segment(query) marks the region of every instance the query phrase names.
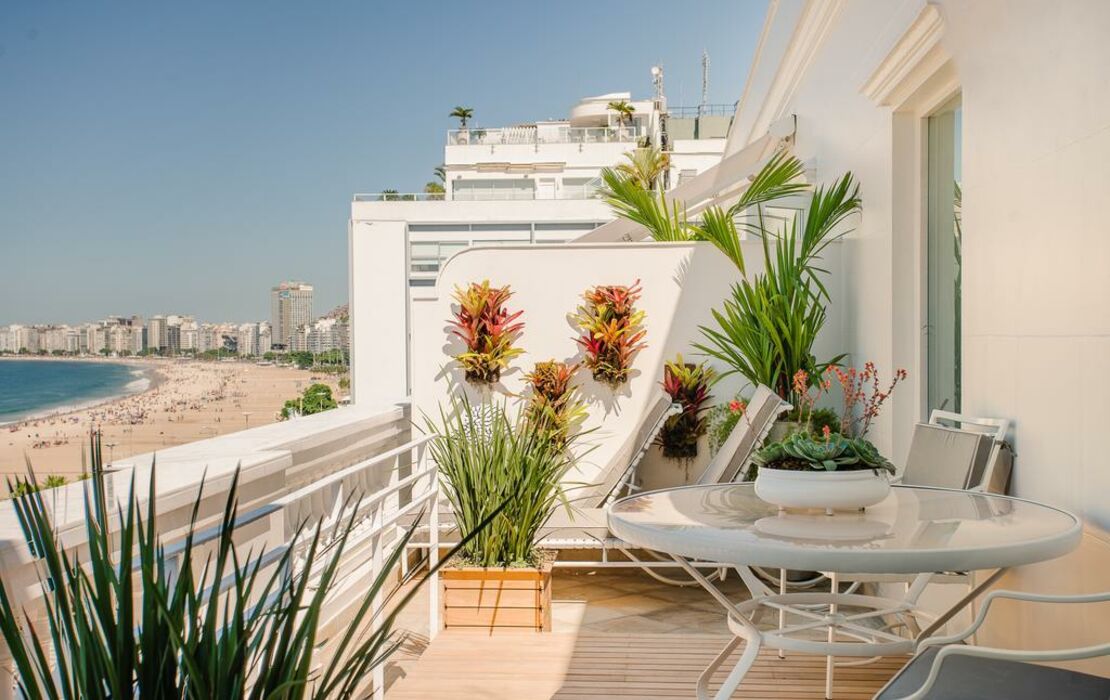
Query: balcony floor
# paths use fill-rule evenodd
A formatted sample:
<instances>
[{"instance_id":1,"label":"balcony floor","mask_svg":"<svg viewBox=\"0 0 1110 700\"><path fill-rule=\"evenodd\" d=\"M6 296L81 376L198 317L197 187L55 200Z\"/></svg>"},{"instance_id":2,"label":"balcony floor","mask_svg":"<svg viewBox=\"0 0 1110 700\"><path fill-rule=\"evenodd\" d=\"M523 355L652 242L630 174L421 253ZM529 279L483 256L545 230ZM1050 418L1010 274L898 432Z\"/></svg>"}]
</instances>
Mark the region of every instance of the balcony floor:
<instances>
[{"instance_id":1,"label":"balcony floor","mask_svg":"<svg viewBox=\"0 0 1110 700\"><path fill-rule=\"evenodd\" d=\"M554 586L553 632L499 631L492 635L480 631L453 629L443 631L429 647L416 629L404 654L391 664L387 696L391 700L414 700L441 696L461 700L578 700L586 698L693 698L697 676L729 640L720 606L701 589L666 586L637 571L557 571ZM804 700L824 698L824 657L793 655L782 661L771 651L763 653L734 697L767 700ZM837 668L835 696L839 700L868 699L905 663L905 658L890 658L862 667ZM744 586L734 579L725 586L740 598ZM409 620L426 619L419 606L405 615Z\"/></svg>"}]
</instances>

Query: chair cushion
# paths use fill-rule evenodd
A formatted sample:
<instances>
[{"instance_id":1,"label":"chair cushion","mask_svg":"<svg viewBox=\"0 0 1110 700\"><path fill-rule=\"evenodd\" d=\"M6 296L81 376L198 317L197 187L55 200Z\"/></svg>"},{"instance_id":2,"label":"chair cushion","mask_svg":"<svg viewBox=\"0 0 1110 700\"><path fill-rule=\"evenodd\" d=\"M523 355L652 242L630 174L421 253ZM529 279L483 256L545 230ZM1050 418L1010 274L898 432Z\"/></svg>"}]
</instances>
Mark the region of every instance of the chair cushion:
<instances>
[{"instance_id":1,"label":"chair cushion","mask_svg":"<svg viewBox=\"0 0 1110 700\"><path fill-rule=\"evenodd\" d=\"M1013 661L957 655L948 657L943 663L937 681L926 696L928 700L1029 700L1057 699L1062 700L1108 700L1110 696L1110 679L1057 668ZM939 647L931 647L914 657L881 693L875 696L875 700L893 700L908 696L922 686L928 676Z\"/></svg>"}]
</instances>

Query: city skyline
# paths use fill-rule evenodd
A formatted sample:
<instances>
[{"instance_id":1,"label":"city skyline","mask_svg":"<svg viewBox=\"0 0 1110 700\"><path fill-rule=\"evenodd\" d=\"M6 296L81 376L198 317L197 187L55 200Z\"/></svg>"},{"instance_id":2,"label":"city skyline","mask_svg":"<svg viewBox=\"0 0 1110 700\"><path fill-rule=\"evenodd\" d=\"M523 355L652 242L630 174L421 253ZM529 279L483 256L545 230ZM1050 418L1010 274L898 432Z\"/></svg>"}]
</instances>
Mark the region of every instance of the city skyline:
<instances>
[{"instance_id":1,"label":"city skyline","mask_svg":"<svg viewBox=\"0 0 1110 700\"><path fill-rule=\"evenodd\" d=\"M643 49L613 47L613 26L625 36L655 37L674 5L654 2L521 6L495 2L482 12L427 11L425 7L342 2L322 4L59 5L50 3L4 3L0 8L0 149L0 246L5 262L0 278L0 323L73 322L111 312L149 315L177 307L208 318L266 318L269 286L279 279L312 279L319 309L343 304L348 293L346 206L353 192L420 190L442 161L443 136L458 123L447 115L457 104L474 108L474 125L493 126L562 115L582 96L619 91L649 95L651 65L663 63L673 104L698 102L703 48L713 57L709 100L730 103L740 95L749 53L761 25L765 3L705 2L685 9L686 21L666 23L668 42L643 41ZM395 79L401 66L414 80Z\"/></svg>"}]
</instances>

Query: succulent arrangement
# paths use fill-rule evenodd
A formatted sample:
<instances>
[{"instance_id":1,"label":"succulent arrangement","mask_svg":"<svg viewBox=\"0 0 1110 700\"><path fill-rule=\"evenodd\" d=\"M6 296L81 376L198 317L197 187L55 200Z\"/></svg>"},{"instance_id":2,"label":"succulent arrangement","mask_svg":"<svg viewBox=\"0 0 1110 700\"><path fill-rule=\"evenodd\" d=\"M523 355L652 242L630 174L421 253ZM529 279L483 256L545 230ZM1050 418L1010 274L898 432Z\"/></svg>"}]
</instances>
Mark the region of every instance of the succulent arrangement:
<instances>
[{"instance_id":1,"label":"succulent arrangement","mask_svg":"<svg viewBox=\"0 0 1110 700\"><path fill-rule=\"evenodd\" d=\"M819 437L807 432L793 433L780 442L771 444L757 451L752 459L756 466L783 470L822 471L881 470L894 474L895 470L892 464L881 455L875 446L864 438L845 437L826 430L824 436Z\"/></svg>"},{"instance_id":2,"label":"succulent arrangement","mask_svg":"<svg viewBox=\"0 0 1110 700\"><path fill-rule=\"evenodd\" d=\"M467 349L453 358L463 366L466 380L474 384L487 385L498 382L502 371L508 367L511 360L525 351L513 346L525 325L519 319L523 311L510 312L505 306L513 294L509 287L492 287L488 279L480 283L472 283L466 287L455 287L454 298L459 306L451 323L452 333L465 343Z\"/></svg>"},{"instance_id":3,"label":"succulent arrangement","mask_svg":"<svg viewBox=\"0 0 1110 700\"><path fill-rule=\"evenodd\" d=\"M665 457L673 459L690 459L697 456L699 438L707 433L707 403L711 397L709 389L716 373L705 364L694 364L685 362L680 354L675 360L665 363L664 370L663 388L673 401L681 406L681 412L667 418L655 442L660 446Z\"/></svg>"},{"instance_id":4,"label":"succulent arrangement","mask_svg":"<svg viewBox=\"0 0 1110 700\"><path fill-rule=\"evenodd\" d=\"M526 419L532 429L548 437L559 445L565 445L574 426L585 418L586 411L584 406L578 399L577 387L572 384L573 377L580 365L551 360L536 363L533 370L525 378L531 389L531 394L524 410Z\"/></svg>"},{"instance_id":5,"label":"succulent arrangement","mask_svg":"<svg viewBox=\"0 0 1110 700\"><path fill-rule=\"evenodd\" d=\"M812 378L803 370L797 371L792 380L792 391L798 403L794 411L803 429L790 434L780 441L768 445L757 451L753 457L754 467L790 470L843 471L871 469L895 473L894 467L865 436L884 403L907 374L904 369L897 370L891 383L882 391L875 364L867 362L862 370L829 367L824 373L825 377ZM818 409L815 405L823 394L830 391L834 375L842 387L844 395L843 411L837 422L830 419L837 415L828 409Z\"/></svg>"},{"instance_id":6,"label":"succulent arrangement","mask_svg":"<svg viewBox=\"0 0 1110 700\"><path fill-rule=\"evenodd\" d=\"M628 381L634 357L646 345L643 341L647 331L643 328L644 311L635 309L635 303L642 293L638 279L632 286L610 285L593 287L584 293L585 304L579 306L574 320L582 331L582 335L576 340L585 353L584 365L591 370L594 379L613 388L618 387Z\"/></svg>"}]
</instances>

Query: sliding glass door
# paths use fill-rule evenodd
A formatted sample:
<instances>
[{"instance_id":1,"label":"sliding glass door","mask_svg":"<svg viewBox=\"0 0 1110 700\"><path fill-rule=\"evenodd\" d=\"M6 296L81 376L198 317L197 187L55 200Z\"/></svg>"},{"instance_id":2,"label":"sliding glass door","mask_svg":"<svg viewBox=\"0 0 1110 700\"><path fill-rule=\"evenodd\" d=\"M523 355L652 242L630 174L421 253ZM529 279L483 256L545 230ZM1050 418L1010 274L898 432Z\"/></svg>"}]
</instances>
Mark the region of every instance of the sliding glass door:
<instances>
[{"instance_id":1,"label":"sliding glass door","mask_svg":"<svg viewBox=\"0 0 1110 700\"><path fill-rule=\"evenodd\" d=\"M929 411L939 408L958 412L961 407L961 261L962 224L961 157L962 115L960 98L956 97L928 118L927 149L928 168L927 187L927 398Z\"/></svg>"}]
</instances>

